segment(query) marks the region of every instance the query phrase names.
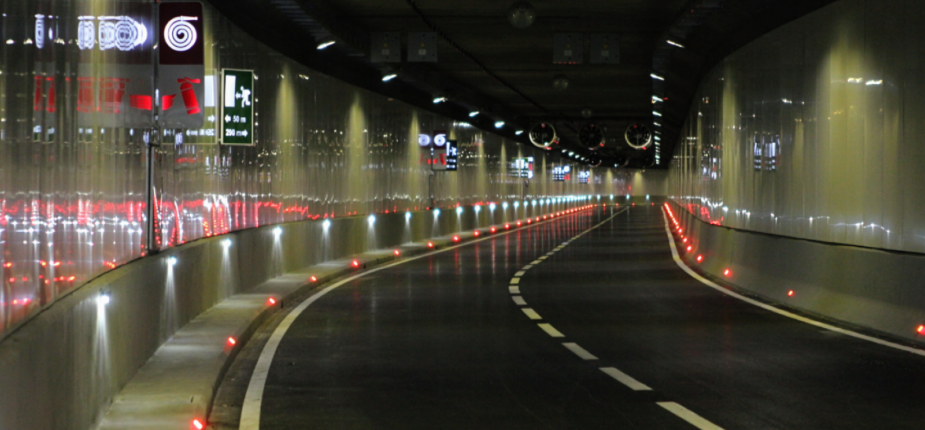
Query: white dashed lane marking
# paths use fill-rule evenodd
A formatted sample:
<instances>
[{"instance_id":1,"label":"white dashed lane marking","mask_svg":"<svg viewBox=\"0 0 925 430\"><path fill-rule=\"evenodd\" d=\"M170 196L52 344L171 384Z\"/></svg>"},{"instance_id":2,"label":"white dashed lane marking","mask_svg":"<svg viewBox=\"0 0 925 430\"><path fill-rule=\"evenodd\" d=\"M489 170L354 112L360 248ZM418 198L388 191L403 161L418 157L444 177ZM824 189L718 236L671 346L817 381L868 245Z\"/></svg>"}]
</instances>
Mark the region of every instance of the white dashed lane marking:
<instances>
[{"instance_id":1,"label":"white dashed lane marking","mask_svg":"<svg viewBox=\"0 0 925 430\"><path fill-rule=\"evenodd\" d=\"M510 286L509 289L510 294L521 294L520 291L519 287L515 286Z\"/></svg>"},{"instance_id":2,"label":"white dashed lane marking","mask_svg":"<svg viewBox=\"0 0 925 430\"><path fill-rule=\"evenodd\" d=\"M601 371L635 391L651 391L651 388L645 385L617 369L612 367L606 367L604 368L600 368Z\"/></svg>"},{"instance_id":3,"label":"white dashed lane marking","mask_svg":"<svg viewBox=\"0 0 925 430\"><path fill-rule=\"evenodd\" d=\"M720 427L703 418L679 404L674 402L657 402L658 405L671 412L701 430L724 430Z\"/></svg>"},{"instance_id":4,"label":"white dashed lane marking","mask_svg":"<svg viewBox=\"0 0 925 430\"><path fill-rule=\"evenodd\" d=\"M510 283L513 284L519 284L520 280L520 278L516 277L514 278L512 278Z\"/></svg>"},{"instance_id":5,"label":"white dashed lane marking","mask_svg":"<svg viewBox=\"0 0 925 430\"><path fill-rule=\"evenodd\" d=\"M560 332L556 329L550 324L546 323L542 323L537 325L553 338L563 338L566 336Z\"/></svg>"},{"instance_id":6,"label":"white dashed lane marking","mask_svg":"<svg viewBox=\"0 0 925 430\"><path fill-rule=\"evenodd\" d=\"M532 320L542 320L542 317L536 312L531 308L523 308L521 309L526 316Z\"/></svg>"},{"instance_id":7,"label":"white dashed lane marking","mask_svg":"<svg viewBox=\"0 0 925 430\"><path fill-rule=\"evenodd\" d=\"M527 303L523 298L522 296L512 296L513 301L518 305L521 306L527 305Z\"/></svg>"},{"instance_id":8,"label":"white dashed lane marking","mask_svg":"<svg viewBox=\"0 0 925 430\"><path fill-rule=\"evenodd\" d=\"M563 347L564 346L584 360L598 360L598 358L586 350L575 343L563 343Z\"/></svg>"},{"instance_id":9,"label":"white dashed lane marking","mask_svg":"<svg viewBox=\"0 0 925 430\"><path fill-rule=\"evenodd\" d=\"M515 273L515 277L520 277L524 275L526 271L522 270Z\"/></svg>"}]
</instances>

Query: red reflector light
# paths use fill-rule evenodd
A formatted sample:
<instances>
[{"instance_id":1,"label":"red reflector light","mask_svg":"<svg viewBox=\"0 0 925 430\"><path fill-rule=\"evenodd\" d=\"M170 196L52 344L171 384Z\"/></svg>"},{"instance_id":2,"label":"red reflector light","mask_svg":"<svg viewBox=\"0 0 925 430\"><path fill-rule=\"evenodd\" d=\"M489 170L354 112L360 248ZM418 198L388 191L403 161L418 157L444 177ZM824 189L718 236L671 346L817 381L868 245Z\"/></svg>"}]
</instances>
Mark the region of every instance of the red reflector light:
<instances>
[{"instance_id":1,"label":"red reflector light","mask_svg":"<svg viewBox=\"0 0 925 430\"><path fill-rule=\"evenodd\" d=\"M396 256L400 256L400 251L398 250L394 250L394 255Z\"/></svg>"},{"instance_id":2,"label":"red reflector light","mask_svg":"<svg viewBox=\"0 0 925 430\"><path fill-rule=\"evenodd\" d=\"M516 224L518 227L522 225L522 224L519 220Z\"/></svg>"},{"instance_id":3,"label":"red reflector light","mask_svg":"<svg viewBox=\"0 0 925 430\"><path fill-rule=\"evenodd\" d=\"M460 240L459 236L454 236L453 239L454 242L458 242Z\"/></svg>"},{"instance_id":4,"label":"red reflector light","mask_svg":"<svg viewBox=\"0 0 925 430\"><path fill-rule=\"evenodd\" d=\"M702 255L698 255L696 259L698 263L703 261L703 257Z\"/></svg>"},{"instance_id":5,"label":"red reflector light","mask_svg":"<svg viewBox=\"0 0 925 430\"><path fill-rule=\"evenodd\" d=\"M359 262L357 260L353 260L352 264L354 268L355 267L359 267Z\"/></svg>"},{"instance_id":6,"label":"red reflector light","mask_svg":"<svg viewBox=\"0 0 925 430\"><path fill-rule=\"evenodd\" d=\"M688 242L688 239L687 238L683 238L683 242L686 243Z\"/></svg>"},{"instance_id":7,"label":"red reflector light","mask_svg":"<svg viewBox=\"0 0 925 430\"><path fill-rule=\"evenodd\" d=\"M494 227L493 226L490 230L492 234L493 233L496 232L496 228Z\"/></svg>"},{"instance_id":8,"label":"red reflector light","mask_svg":"<svg viewBox=\"0 0 925 430\"><path fill-rule=\"evenodd\" d=\"M528 224L532 224L532 220L529 220L528 218L527 222Z\"/></svg>"},{"instance_id":9,"label":"red reflector light","mask_svg":"<svg viewBox=\"0 0 925 430\"><path fill-rule=\"evenodd\" d=\"M479 231L475 231L474 234L475 237L479 237L480 236L480 232Z\"/></svg>"},{"instance_id":10,"label":"red reflector light","mask_svg":"<svg viewBox=\"0 0 925 430\"><path fill-rule=\"evenodd\" d=\"M789 290L787 294L790 298L791 297L795 295L795 292L792 290Z\"/></svg>"},{"instance_id":11,"label":"red reflector light","mask_svg":"<svg viewBox=\"0 0 925 430\"><path fill-rule=\"evenodd\" d=\"M724 275L728 277L729 276L731 275L731 271L728 269L727 268L724 272Z\"/></svg>"},{"instance_id":12,"label":"red reflector light","mask_svg":"<svg viewBox=\"0 0 925 430\"><path fill-rule=\"evenodd\" d=\"M435 245L431 242L428 242L427 246L430 248L433 248L434 246Z\"/></svg>"},{"instance_id":13,"label":"red reflector light","mask_svg":"<svg viewBox=\"0 0 925 430\"><path fill-rule=\"evenodd\" d=\"M925 325L921 325L916 329L917 333L921 334L925 333Z\"/></svg>"},{"instance_id":14,"label":"red reflector light","mask_svg":"<svg viewBox=\"0 0 925 430\"><path fill-rule=\"evenodd\" d=\"M191 428L196 430L200 430L204 429L204 424L200 421L201 420L196 419L192 420L192 426Z\"/></svg>"},{"instance_id":15,"label":"red reflector light","mask_svg":"<svg viewBox=\"0 0 925 430\"><path fill-rule=\"evenodd\" d=\"M3 267L7 268L11 268L13 264L10 262L8 262L4 264Z\"/></svg>"},{"instance_id":16,"label":"red reflector light","mask_svg":"<svg viewBox=\"0 0 925 430\"><path fill-rule=\"evenodd\" d=\"M510 229L510 224L505 224L505 229Z\"/></svg>"},{"instance_id":17,"label":"red reflector light","mask_svg":"<svg viewBox=\"0 0 925 430\"><path fill-rule=\"evenodd\" d=\"M234 346L236 344L236 340L232 337L230 337L227 339L227 343L232 346Z\"/></svg>"},{"instance_id":18,"label":"red reflector light","mask_svg":"<svg viewBox=\"0 0 925 430\"><path fill-rule=\"evenodd\" d=\"M271 298L268 299L268 304L272 306L273 304L274 306L277 302L276 299L271 297Z\"/></svg>"},{"instance_id":19,"label":"red reflector light","mask_svg":"<svg viewBox=\"0 0 925 430\"><path fill-rule=\"evenodd\" d=\"M687 249L688 253L689 252L692 250L692 246L688 246Z\"/></svg>"},{"instance_id":20,"label":"red reflector light","mask_svg":"<svg viewBox=\"0 0 925 430\"><path fill-rule=\"evenodd\" d=\"M318 280L316 276L311 276L310 278L311 282L317 282L317 280Z\"/></svg>"}]
</instances>

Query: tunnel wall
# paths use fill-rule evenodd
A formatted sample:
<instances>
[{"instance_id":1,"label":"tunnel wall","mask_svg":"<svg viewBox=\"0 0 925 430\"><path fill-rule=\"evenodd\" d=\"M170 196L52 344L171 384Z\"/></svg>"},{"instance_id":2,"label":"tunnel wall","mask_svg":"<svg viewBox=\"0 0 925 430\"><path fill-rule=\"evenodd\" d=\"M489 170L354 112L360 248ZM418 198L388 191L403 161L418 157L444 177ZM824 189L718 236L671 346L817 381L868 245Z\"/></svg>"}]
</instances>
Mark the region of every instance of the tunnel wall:
<instances>
[{"instance_id":1,"label":"tunnel wall","mask_svg":"<svg viewBox=\"0 0 925 430\"><path fill-rule=\"evenodd\" d=\"M925 319L920 269L925 248L925 169L921 168L925 155L925 98L925 54L925 3L906 0L842 0L771 32L721 61L701 84L671 164L669 197L699 222L687 222L699 252L715 255L704 269L720 278L725 264L734 265L732 282L742 288L815 313L909 339L916 339L914 328ZM780 294L797 289L797 300Z\"/></svg>"},{"instance_id":2,"label":"tunnel wall","mask_svg":"<svg viewBox=\"0 0 925 430\"><path fill-rule=\"evenodd\" d=\"M554 182L550 174L554 164L568 163L551 152L523 146L509 140L360 89L304 67L255 41L207 5L204 32L207 76L216 77L223 68L255 69L256 147L216 146L217 122L207 121L203 130L164 130L160 139L147 130L112 126L118 123L100 102L103 87L150 65L151 59L77 42L80 24L97 17L127 17L149 24L154 1L12 0L3 3L0 52L0 275L0 340L56 301L95 277L145 255L146 220L145 139L160 140L155 162L157 245L161 250L234 231L280 223L461 205L589 194L622 194L632 178L631 172L573 166L574 170L593 170L591 184L580 184L576 174L570 182ZM460 142L459 172L432 174L418 143L418 134L444 130ZM534 157L533 178L519 177L513 169L514 158ZM202 101L207 119L219 113L208 99Z\"/></svg>"}]
</instances>

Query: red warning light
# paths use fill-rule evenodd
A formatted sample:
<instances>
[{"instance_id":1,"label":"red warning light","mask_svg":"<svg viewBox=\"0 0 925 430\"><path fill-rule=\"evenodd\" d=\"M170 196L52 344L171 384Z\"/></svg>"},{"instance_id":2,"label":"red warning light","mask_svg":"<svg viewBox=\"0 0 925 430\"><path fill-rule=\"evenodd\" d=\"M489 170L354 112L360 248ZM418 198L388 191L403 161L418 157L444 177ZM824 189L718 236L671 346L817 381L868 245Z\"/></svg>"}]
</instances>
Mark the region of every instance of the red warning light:
<instances>
[{"instance_id":1,"label":"red warning light","mask_svg":"<svg viewBox=\"0 0 925 430\"><path fill-rule=\"evenodd\" d=\"M228 345L233 346L236 344L236 340L232 337L229 337L227 340Z\"/></svg>"},{"instance_id":2,"label":"red warning light","mask_svg":"<svg viewBox=\"0 0 925 430\"><path fill-rule=\"evenodd\" d=\"M394 252L393 252L395 256L400 256L400 251L398 250L394 250Z\"/></svg>"},{"instance_id":3,"label":"red warning light","mask_svg":"<svg viewBox=\"0 0 925 430\"><path fill-rule=\"evenodd\" d=\"M434 246L435 245L431 242L428 242L427 245L429 248L433 248Z\"/></svg>"},{"instance_id":4,"label":"red warning light","mask_svg":"<svg viewBox=\"0 0 925 430\"><path fill-rule=\"evenodd\" d=\"M496 232L496 228L495 227L491 227L490 231L491 233L495 233Z\"/></svg>"},{"instance_id":5,"label":"red warning light","mask_svg":"<svg viewBox=\"0 0 925 430\"><path fill-rule=\"evenodd\" d=\"M702 255L698 255L696 259L697 262L699 263L703 261L703 257Z\"/></svg>"},{"instance_id":6,"label":"red warning light","mask_svg":"<svg viewBox=\"0 0 925 430\"><path fill-rule=\"evenodd\" d=\"M272 306L276 304L277 302L275 298L271 297L270 297L267 302L270 306Z\"/></svg>"},{"instance_id":7,"label":"red warning light","mask_svg":"<svg viewBox=\"0 0 925 430\"><path fill-rule=\"evenodd\" d=\"M458 242L460 239L460 237L458 236L454 236L453 239L454 242Z\"/></svg>"},{"instance_id":8,"label":"red warning light","mask_svg":"<svg viewBox=\"0 0 925 430\"><path fill-rule=\"evenodd\" d=\"M352 267L358 268L360 264L358 260L353 260L352 265L354 266Z\"/></svg>"},{"instance_id":9,"label":"red warning light","mask_svg":"<svg viewBox=\"0 0 925 430\"><path fill-rule=\"evenodd\" d=\"M3 265L4 268L11 268L13 264L10 262L8 262Z\"/></svg>"},{"instance_id":10,"label":"red warning light","mask_svg":"<svg viewBox=\"0 0 925 430\"><path fill-rule=\"evenodd\" d=\"M479 237L480 236L480 232L478 231L474 231L474 235L475 237Z\"/></svg>"},{"instance_id":11,"label":"red warning light","mask_svg":"<svg viewBox=\"0 0 925 430\"><path fill-rule=\"evenodd\" d=\"M528 224L532 224L532 220L528 219L527 222Z\"/></svg>"},{"instance_id":12,"label":"red warning light","mask_svg":"<svg viewBox=\"0 0 925 430\"><path fill-rule=\"evenodd\" d=\"M688 253L689 252L692 250L692 246L688 246L687 249Z\"/></svg>"},{"instance_id":13,"label":"red warning light","mask_svg":"<svg viewBox=\"0 0 925 430\"><path fill-rule=\"evenodd\" d=\"M510 229L510 224L505 224L505 229Z\"/></svg>"},{"instance_id":14,"label":"red warning light","mask_svg":"<svg viewBox=\"0 0 925 430\"><path fill-rule=\"evenodd\" d=\"M197 430L201 430L204 429L204 424L198 419L194 419L193 421L192 419L191 429Z\"/></svg>"},{"instance_id":15,"label":"red warning light","mask_svg":"<svg viewBox=\"0 0 925 430\"><path fill-rule=\"evenodd\" d=\"M728 277L729 276L731 275L731 271L729 269L725 269L723 274Z\"/></svg>"},{"instance_id":16,"label":"red warning light","mask_svg":"<svg viewBox=\"0 0 925 430\"><path fill-rule=\"evenodd\" d=\"M316 276L311 276L310 278L311 282L317 282L318 280Z\"/></svg>"},{"instance_id":17,"label":"red warning light","mask_svg":"<svg viewBox=\"0 0 925 430\"><path fill-rule=\"evenodd\" d=\"M688 239L687 238L683 238L683 242L686 243L688 242Z\"/></svg>"},{"instance_id":18,"label":"red warning light","mask_svg":"<svg viewBox=\"0 0 925 430\"><path fill-rule=\"evenodd\" d=\"M925 325L921 325L917 327L917 333L921 334L925 334Z\"/></svg>"},{"instance_id":19,"label":"red warning light","mask_svg":"<svg viewBox=\"0 0 925 430\"><path fill-rule=\"evenodd\" d=\"M522 225L521 221L517 221L516 225L519 227Z\"/></svg>"},{"instance_id":20,"label":"red warning light","mask_svg":"<svg viewBox=\"0 0 925 430\"><path fill-rule=\"evenodd\" d=\"M795 294L794 290L789 290L787 294L789 297L793 297Z\"/></svg>"}]
</instances>

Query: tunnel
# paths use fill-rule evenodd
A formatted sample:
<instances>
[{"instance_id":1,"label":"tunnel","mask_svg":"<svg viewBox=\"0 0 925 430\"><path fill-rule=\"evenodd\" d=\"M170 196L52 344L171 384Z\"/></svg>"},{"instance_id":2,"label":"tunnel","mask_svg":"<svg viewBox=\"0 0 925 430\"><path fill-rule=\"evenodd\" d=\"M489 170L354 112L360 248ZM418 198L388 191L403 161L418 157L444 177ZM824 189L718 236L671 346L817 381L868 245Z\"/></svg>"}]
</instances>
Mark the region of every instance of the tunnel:
<instances>
[{"instance_id":1,"label":"tunnel","mask_svg":"<svg viewBox=\"0 0 925 430\"><path fill-rule=\"evenodd\" d=\"M925 2L908 0L523 0L504 2L470 0L0 0L0 430L549 429L920 429L925 422L925 237L925 114Z\"/></svg>"}]
</instances>

